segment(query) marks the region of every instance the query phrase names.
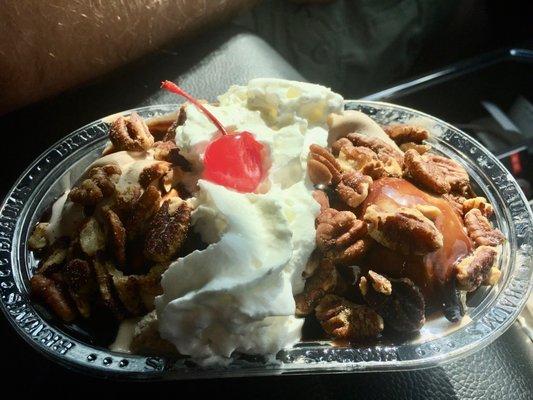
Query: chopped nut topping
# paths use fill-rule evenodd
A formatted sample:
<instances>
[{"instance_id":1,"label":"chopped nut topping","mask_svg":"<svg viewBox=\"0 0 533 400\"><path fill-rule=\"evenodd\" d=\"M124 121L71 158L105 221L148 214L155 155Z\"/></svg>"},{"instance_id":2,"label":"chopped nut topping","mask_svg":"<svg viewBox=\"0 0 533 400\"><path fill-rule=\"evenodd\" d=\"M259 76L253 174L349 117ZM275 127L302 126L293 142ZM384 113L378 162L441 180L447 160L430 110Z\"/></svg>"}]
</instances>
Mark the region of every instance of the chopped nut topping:
<instances>
[{"instance_id":1,"label":"chopped nut topping","mask_svg":"<svg viewBox=\"0 0 533 400\"><path fill-rule=\"evenodd\" d=\"M316 185L322 184L325 185L335 184L339 182L340 178L341 168L333 155L326 149L313 143L310 147L309 159L307 163L309 177L312 183Z\"/></svg>"},{"instance_id":2,"label":"chopped nut topping","mask_svg":"<svg viewBox=\"0 0 533 400\"><path fill-rule=\"evenodd\" d=\"M486 217L490 217L494 212L492 205L483 197L474 197L476 198L465 199L462 205L463 214L467 214L471 209L476 208L480 210L482 214Z\"/></svg>"},{"instance_id":3,"label":"chopped nut topping","mask_svg":"<svg viewBox=\"0 0 533 400\"><path fill-rule=\"evenodd\" d=\"M410 142L406 143L404 143L399 146L402 151L406 152L409 150L414 150L421 155L427 153L430 149L431 151L431 146L427 144L422 144Z\"/></svg>"},{"instance_id":4,"label":"chopped nut topping","mask_svg":"<svg viewBox=\"0 0 533 400\"><path fill-rule=\"evenodd\" d=\"M104 250L106 246L106 240L104 232L99 224L95 218L89 218L83 224L80 229L79 238L80 247L84 253L91 257L94 257L98 251Z\"/></svg>"},{"instance_id":5,"label":"chopped nut topping","mask_svg":"<svg viewBox=\"0 0 533 400\"><path fill-rule=\"evenodd\" d=\"M502 233L497 229L493 228L490 222L482 213L478 208L474 208L468 211L464 217L465 226L469 237L474 243L476 247L481 246L496 246L504 242L505 238Z\"/></svg>"},{"instance_id":6,"label":"chopped nut topping","mask_svg":"<svg viewBox=\"0 0 533 400\"><path fill-rule=\"evenodd\" d=\"M406 171L415 182L432 191L439 194L448 193L452 191L459 193L465 193L469 187L469 178L467 173L462 166L450 159L429 153L422 155L413 150L408 150L405 154L404 160Z\"/></svg>"},{"instance_id":7,"label":"chopped nut topping","mask_svg":"<svg viewBox=\"0 0 533 400\"><path fill-rule=\"evenodd\" d=\"M322 297L329 293L334 293L338 285L341 278L335 266L330 260L324 259L320 263L317 269L311 277L307 278L303 292L295 296L296 308L296 316L305 316L310 314Z\"/></svg>"},{"instance_id":8,"label":"chopped nut topping","mask_svg":"<svg viewBox=\"0 0 533 400\"><path fill-rule=\"evenodd\" d=\"M347 172L342 174L341 179L335 190L339 196L349 207L356 208L366 199L373 181L371 177L364 175L359 172L352 171L354 172Z\"/></svg>"},{"instance_id":9,"label":"chopped nut topping","mask_svg":"<svg viewBox=\"0 0 533 400\"><path fill-rule=\"evenodd\" d=\"M39 274L48 275L54 272L58 269L64 264L67 257L68 251L67 244L65 241L57 239L51 247L49 254L39 266L37 271Z\"/></svg>"},{"instance_id":10,"label":"chopped nut topping","mask_svg":"<svg viewBox=\"0 0 533 400\"><path fill-rule=\"evenodd\" d=\"M48 244L48 240L46 234L46 230L49 224L47 223L39 222L35 227L33 231L28 240L28 245L30 249L36 251L44 249Z\"/></svg>"},{"instance_id":11,"label":"chopped nut topping","mask_svg":"<svg viewBox=\"0 0 533 400\"><path fill-rule=\"evenodd\" d=\"M387 135L392 139L399 145L410 142L416 143L420 143L425 140L429 139L429 132L425 129L419 126L409 125L390 125L383 128Z\"/></svg>"},{"instance_id":12,"label":"chopped nut topping","mask_svg":"<svg viewBox=\"0 0 533 400\"><path fill-rule=\"evenodd\" d=\"M484 281L483 280L482 285L490 286L494 286L495 285L499 282L501 275L501 270L496 267L492 267Z\"/></svg>"},{"instance_id":13,"label":"chopped nut topping","mask_svg":"<svg viewBox=\"0 0 533 400\"><path fill-rule=\"evenodd\" d=\"M112 210L107 208L102 211L103 219L106 225L107 231L107 235L109 242L110 248L119 266L124 266L126 263L126 231L118 215Z\"/></svg>"},{"instance_id":14,"label":"chopped nut topping","mask_svg":"<svg viewBox=\"0 0 533 400\"><path fill-rule=\"evenodd\" d=\"M159 332L156 312L154 311L144 316L135 328L133 338L131 344L131 349L133 353L138 354L152 356L159 356L166 357L179 355L175 346L171 343L161 338Z\"/></svg>"},{"instance_id":15,"label":"chopped nut topping","mask_svg":"<svg viewBox=\"0 0 533 400\"><path fill-rule=\"evenodd\" d=\"M115 185L121 173L121 171L119 167L115 165L107 165L100 167L93 167L88 174L88 178L82 181L78 186L73 188L69 193L68 197L72 202L81 204L85 206L94 206L105 197L110 196L115 193Z\"/></svg>"},{"instance_id":16,"label":"chopped nut topping","mask_svg":"<svg viewBox=\"0 0 533 400\"><path fill-rule=\"evenodd\" d=\"M137 184L128 185L123 191L117 191L116 196L116 208L120 215L127 214L131 213L134 209L134 208L142 193L141 186Z\"/></svg>"},{"instance_id":17,"label":"chopped nut topping","mask_svg":"<svg viewBox=\"0 0 533 400\"><path fill-rule=\"evenodd\" d=\"M132 113L127 120L122 116L119 117L111 124L109 132L109 137L115 151L146 151L152 147L154 143L154 139L143 119L136 113Z\"/></svg>"},{"instance_id":18,"label":"chopped nut topping","mask_svg":"<svg viewBox=\"0 0 533 400\"><path fill-rule=\"evenodd\" d=\"M174 198L164 202L159 210L154 216L151 222L146 235L144 251L146 257L154 261L163 262L170 260L181 247L186 238L190 223L191 211L187 203L179 198Z\"/></svg>"},{"instance_id":19,"label":"chopped nut topping","mask_svg":"<svg viewBox=\"0 0 533 400\"><path fill-rule=\"evenodd\" d=\"M108 261L97 258L94 261L93 265L100 298L104 306L113 314L116 319L121 320L125 317L122 306L119 301L115 298L113 289L112 276L111 272L115 270L112 264Z\"/></svg>"},{"instance_id":20,"label":"chopped nut topping","mask_svg":"<svg viewBox=\"0 0 533 400\"><path fill-rule=\"evenodd\" d=\"M139 277L135 275L128 276L113 276L112 279L118 297L125 308L131 315L138 316L143 315L144 310L139 293Z\"/></svg>"},{"instance_id":21,"label":"chopped nut topping","mask_svg":"<svg viewBox=\"0 0 533 400\"><path fill-rule=\"evenodd\" d=\"M371 240L366 236L367 232L366 224L362 221L357 219L355 215L349 211L340 211L330 208L322 212L317 219L316 239L318 248L324 253L325 257L336 263L343 265L351 265L363 255L369 248L371 244Z\"/></svg>"},{"instance_id":22,"label":"chopped nut topping","mask_svg":"<svg viewBox=\"0 0 533 400\"><path fill-rule=\"evenodd\" d=\"M65 294L58 284L52 280L40 274L37 274L32 277L30 281L31 289L32 294L38 299L42 300L53 312L53 313L66 322L72 322L76 317L76 312L70 304Z\"/></svg>"},{"instance_id":23,"label":"chopped nut topping","mask_svg":"<svg viewBox=\"0 0 533 400\"><path fill-rule=\"evenodd\" d=\"M363 219L369 224L368 229L370 236L375 240L387 248L398 251L404 254L408 254L423 255L435 251L443 246L443 239L442 235L431 220L426 217L419 211L413 208L401 207L391 212L382 211L376 205L372 205L367 208Z\"/></svg>"},{"instance_id":24,"label":"chopped nut topping","mask_svg":"<svg viewBox=\"0 0 533 400\"><path fill-rule=\"evenodd\" d=\"M414 332L419 330L425 322L425 303L424 298L419 289L412 281L406 278L398 279L388 279L370 270L368 276L361 278L359 286L365 300L384 320L387 327L389 327L399 332ZM383 289L383 282L387 282L390 286L390 291L388 295ZM373 285L368 285L369 280Z\"/></svg>"},{"instance_id":25,"label":"chopped nut topping","mask_svg":"<svg viewBox=\"0 0 533 400\"><path fill-rule=\"evenodd\" d=\"M461 290L465 290L469 292L473 291L479 287L485 280L490 281L489 278L491 274L491 271L497 259L497 252L495 248L487 246L480 246L474 250L473 254L465 258L455 265L456 277L458 286ZM492 279L496 278L495 274Z\"/></svg>"},{"instance_id":26,"label":"chopped nut topping","mask_svg":"<svg viewBox=\"0 0 533 400\"><path fill-rule=\"evenodd\" d=\"M383 320L377 313L367 306L355 304L335 295L330 294L323 297L315 310L315 314L323 329L331 336L342 339L356 339L377 337L384 327Z\"/></svg>"}]
</instances>

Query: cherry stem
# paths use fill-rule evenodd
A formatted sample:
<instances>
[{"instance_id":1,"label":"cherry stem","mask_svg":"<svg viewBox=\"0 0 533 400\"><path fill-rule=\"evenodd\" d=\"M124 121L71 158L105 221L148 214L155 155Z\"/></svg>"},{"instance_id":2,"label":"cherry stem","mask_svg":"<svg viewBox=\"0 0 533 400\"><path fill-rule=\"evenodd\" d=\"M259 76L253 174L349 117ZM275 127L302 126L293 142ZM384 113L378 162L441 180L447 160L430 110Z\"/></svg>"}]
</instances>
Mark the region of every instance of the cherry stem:
<instances>
[{"instance_id":1,"label":"cherry stem","mask_svg":"<svg viewBox=\"0 0 533 400\"><path fill-rule=\"evenodd\" d=\"M208 119L212 122L223 135L227 135L227 131L217 118L208 110L196 99L182 89L174 83L170 81L166 80L161 83L161 88L171 92L179 95L185 98L193 104L205 114Z\"/></svg>"}]
</instances>

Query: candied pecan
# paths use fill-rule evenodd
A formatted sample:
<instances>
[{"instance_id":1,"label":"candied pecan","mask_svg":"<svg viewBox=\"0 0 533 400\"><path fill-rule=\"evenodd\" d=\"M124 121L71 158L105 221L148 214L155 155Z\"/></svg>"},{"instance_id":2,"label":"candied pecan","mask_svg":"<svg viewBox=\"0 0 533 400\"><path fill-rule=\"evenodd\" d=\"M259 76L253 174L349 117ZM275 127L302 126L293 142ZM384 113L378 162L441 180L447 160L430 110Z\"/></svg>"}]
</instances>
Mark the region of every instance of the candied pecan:
<instances>
[{"instance_id":1,"label":"candied pecan","mask_svg":"<svg viewBox=\"0 0 533 400\"><path fill-rule=\"evenodd\" d=\"M114 211L109 208L102 209L102 215L107 231L107 236L111 250L119 266L124 266L126 262L126 231L118 215Z\"/></svg>"},{"instance_id":2,"label":"candied pecan","mask_svg":"<svg viewBox=\"0 0 533 400\"><path fill-rule=\"evenodd\" d=\"M147 274L140 276L138 283L139 291L139 295L143 304L144 308L149 311L153 310L155 305L155 297L162 294L163 290L161 284L161 277L168 267L168 263L161 263L155 265L151 268Z\"/></svg>"},{"instance_id":3,"label":"candied pecan","mask_svg":"<svg viewBox=\"0 0 533 400\"><path fill-rule=\"evenodd\" d=\"M159 210L154 216L147 231L145 240L144 253L147 258L158 262L162 262L170 260L182 246L186 238L190 224L191 211L187 203L179 198L173 198L164 202Z\"/></svg>"},{"instance_id":4,"label":"candied pecan","mask_svg":"<svg viewBox=\"0 0 533 400\"><path fill-rule=\"evenodd\" d=\"M325 148L322 147L315 144L311 144L310 149L309 156L307 164L309 177L312 183L316 185L322 184L324 185L335 184L339 182L340 178L341 168L334 156Z\"/></svg>"},{"instance_id":5,"label":"candied pecan","mask_svg":"<svg viewBox=\"0 0 533 400\"><path fill-rule=\"evenodd\" d=\"M105 166L98 167L94 167L88 172L87 179L83 180L79 185L70 190L68 197L72 202L81 204L85 206L94 206L105 197L112 195L115 191L115 184L121 174L121 170L118 166L110 164Z\"/></svg>"},{"instance_id":6,"label":"candied pecan","mask_svg":"<svg viewBox=\"0 0 533 400\"><path fill-rule=\"evenodd\" d=\"M390 163L393 159L400 166L400 170L403 165L403 154L401 151L382 140L376 137L372 137L356 133L351 133L347 135L347 139L351 141L354 146L360 146L369 148L375 152L380 160L385 163Z\"/></svg>"},{"instance_id":7,"label":"candied pecan","mask_svg":"<svg viewBox=\"0 0 533 400\"><path fill-rule=\"evenodd\" d=\"M384 327L383 320L374 310L364 305L355 304L338 296L329 294L323 297L315 309L315 314L323 329L330 335L337 338L353 340L356 339L377 337Z\"/></svg>"},{"instance_id":8,"label":"candied pecan","mask_svg":"<svg viewBox=\"0 0 533 400\"><path fill-rule=\"evenodd\" d=\"M443 198L448 201L448 202L452 207L455 212L462 218L463 216L463 204L466 199L465 197L451 194L443 194Z\"/></svg>"},{"instance_id":9,"label":"candied pecan","mask_svg":"<svg viewBox=\"0 0 533 400\"><path fill-rule=\"evenodd\" d=\"M69 292L81 316L86 318L90 316L90 301L96 289L96 285L93 270L88 261L77 259L72 259L66 266L63 272L63 277Z\"/></svg>"},{"instance_id":10,"label":"candied pecan","mask_svg":"<svg viewBox=\"0 0 533 400\"><path fill-rule=\"evenodd\" d=\"M39 222L34 228L28 240L28 245L30 249L36 251L41 250L48 246L48 240L46 235L46 231L49 225L48 223Z\"/></svg>"},{"instance_id":11,"label":"candied pecan","mask_svg":"<svg viewBox=\"0 0 533 400\"><path fill-rule=\"evenodd\" d=\"M158 162L144 168L140 174L138 180L141 187L145 189L156 181L158 181L166 175L170 169L170 165L165 162Z\"/></svg>"},{"instance_id":12,"label":"candied pecan","mask_svg":"<svg viewBox=\"0 0 533 400\"><path fill-rule=\"evenodd\" d=\"M439 194L448 193L452 191L459 193L465 193L469 187L469 178L467 173L462 166L450 159L429 153L421 155L414 150L408 150L405 154L404 160L406 171L415 182L432 191Z\"/></svg>"},{"instance_id":13,"label":"candied pecan","mask_svg":"<svg viewBox=\"0 0 533 400\"><path fill-rule=\"evenodd\" d=\"M443 236L432 221L426 217L417 209L405 207L401 207L391 212L383 211L379 209L376 205L372 205L367 208L363 219L369 224L368 229L370 236L375 240L387 248L398 251L404 254L408 254L423 255L434 251L442 247L443 243Z\"/></svg>"},{"instance_id":14,"label":"candied pecan","mask_svg":"<svg viewBox=\"0 0 533 400\"><path fill-rule=\"evenodd\" d=\"M154 159L171 163L172 165L180 167L184 171L191 171L192 167L191 163L180 153L180 150L177 146L174 141L166 141L164 142L156 142L154 146Z\"/></svg>"},{"instance_id":15,"label":"candied pecan","mask_svg":"<svg viewBox=\"0 0 533 400\"><path fill-rule=\"evenodd\" d=\"M346 172L342 174L341 179L335 189L340 198L350 207L355 208L359 206L367 197L371 186L373 182L372 178L370 176L364 175L356 171Z\"/></svg>"},{"instance_id":16,"label":"candied pecan","mask_svg":"<svg viewBox=\"0 0 533 400\"><path fill-rule=\"evenodd\" d=\"M75 311L69 302L68 298L64 292L56 282L40 274L36 274L31 278L30 283L32 295L41 300L53 311L53 313L66 322L72 322L76 317L76 313Z\"/></svg>"},{"instance_id":17,"label":"candied pecan","mask_svg":"<svg viewBox=\"0 0 533 400\"><path fill-rule=\"evenodd\" d=\"M99 224L96 219L91 217L84 222L80 228L79 237L79 243L81 248L84 253L91 257L95 256L97 252L105 249L106 245L106 240L104 232Z\"/></svg>"},{"instance_id":18,"label":"candied pecan","mask_svg":"<svg viewBox=\"0 0 533 400\"><path fill-rule=\"evenodd\" d=\"M127 119L122 116L118 117L111 125L109 131L109 137L115 151L146 151L152 147L154 143L154 138L150 132L148 127L143 119L138 114L134 112Z\"/></svg>"},{"instance_id":19,"label":"candied pecan","mask_svg":"<svg viewBox=\"0 0 533 400\"><path fill-rule=\"evenodd\" d=\"M474 243L476 247L481 246L496 246L504 242L505 238L501 231L492 227L490 222L482 213L478 208L473 208L465 214L464 219L466 229L469 237Z\"/></svg>"},{"instance_id":20,"label":"candied pecan","mask_svg":"<svg viewBox=\"0 0 533 400\"><path fill-rule=\"evenodd\" d=\"M359 285L363 297L369 306L377 312L383 319L387 327L389 327L399 332L414 332L419 330L425 322L425 303L424 298L418 287L410 280L406 278L396 279L388 279L370 270L368 275L361 278ZM383 283L388 281L388 286ZM382 290L384 286L387 290Z\"/></svg>"},{"instance_id":21,"label":"candied pecan","mask_svg":"<svg viewBox=\"0 0 533 400\"><path fill-rule=\"evenodd\" d=\"M404 143L399 146L402 151L406 152L409 150L414 150L421 155L427 153L431 148L431 146L427 144L422 144L410 142L406 143Z\"/></svg>"},{"instance_id":22,"label":"candied pecan","mask_svg":"<svg viewBox=\"0 0 533 400\"><path fill-rule=\"evenodd\" d=\"M99 297L102 303L113 315L116 319L121 320L124 318L124 311L119 301L115 297L113 287L112 276L111 272L115 269L110 262L97 257L93 263L96 281L98 288Z\"/></svg>"},{"instance_id":23,"label":"candied pecan","mask_svg":"<svg viewBox=\"0 0 533 400\"><path fill-rule=\"evenodd\" d=\"M342 169L346 171L355 170L360 172L364 175L367 175L374 179L378 179L390 173L401 175L401 170L398 164L398 171L393 170L387 166L389 170L388 173L385 169L385 166L376 153L369 148L360 146L354 146L348 139L344 138L334 143L334 146L341 142L343 143L338 153L338 162Z\"/></svg>"},{"instance_id":24,"label":"candied pecan","mask_svg":"<svg viewBox=\"0 0 533 400\"><path fill-rule=\"evenodd\" d=\"M463 200L462 206L463 214L468 213L471 209L476 208L480 210L482 214L486 217L490 217L494 212L492 205L483 197L476 197L472 198Z\"/></svg>"},{"instance_id":25,"label":"candied pecan","mask_svg":"<svg viewBox=\"0 0 533 400\"><path fill-rule=\"evenodd\" d=\"M310 314L322 297L329 293L334 293L342 278L340 276L334 264L329 259L323 259L319 264L317 269L311 277L307 278L303 292L295 296L296 310L296 316L305 316Z\"/></svg>"},{"instance_id":26,"label":"candied pecan","mask_svg":"<svg viewBox=\"0 0 533 400\"><path fill-rule=\"evenodd\" d=\"M366 237L367 231L366 224L360 220L350 211L339 211L330 208L323 211L317 219L316 240L317 246L323 253L325 257L336 263L343 265L349 265L353 263L366 253L371 244L370 238Z\"/></svg>"},{"instance_id":27,"label":"candied pecan","mask_svg":"<svg viewBox=\"0 0 533 400\"><path fill-rule=\"evenodd\" d=\"M486 246L483 245L476 248L470 256L466 257L459 262L455 266L456 277L459 289L470 292L476 289L488 278L492 268L496 261L498 253L494 247Z\"/></svg>"},{"instance_id":28,"label":"candied pecan","mask_svg":"<svg viewBox=\"0 0 533 400\"><path fill-rule=\"evenodd\" d=\"M119 299L126 310L133 316L139 316L144 314L144 310L139 293L139 277L135 275L131 275L129 276L113 276L112 278L113 284Z\"/></svg>"},{"instance_id":29,"label":"candied pecan","mask_svg":"<svg viewBox=\"0 0 533 400\"><path fill-rule=\"evenodd\" d=\"M177 118L168 129L165 135L162 139L163 141L174 140L176 135L176 130L178 126L182 126L185 122L187 118L186 112L187 104L184 104L180 107Z\"/></svg>"},{"instance_id":30,"label":"candied pecan","mask_svg":"<svg viewBox=\"0 0 533 400\"><path fill-rule=\"evenodd\" d=\"M116 196L116 208L121 214L127 214L132 212L134 208L142 193L141 186L137 184L128 185L124 190L117 191Z\"/></svg>"},{"instance_id":31,"label":"candied pecan","mask_svg":"<svg viewBox=\"0 0 533 400\"><path fill-rule=\"evenodd\" d=\"M390 125L383 128L385 132L395 143L399 145L410 142L416 143L418 144L425 140L429 139L429 132L425 129L419 126L403 124L397 125Z\"/></svg>"},{"instance_id":32,"label":"candied pecan","mask_svg":"<svg viewBox=\"0 0 533 400\"><path fill-rule=\"evenodd\" d=\"M314 199L320 206L320 210L322 211L330 207L329 200L329 199L326 193L322 190L314 190L312 194L312 195Z\"/></svg>"},{"instance_id":33,"label":"candied pecan","mask_svg":"<svg viewBox=\"0 0 533 400\"><path fill-rule=\"evenodd\" d=\"M135 204L131 213L131 215L126 224L126 230L129 238L132 239L136 237L145 230L146 226L151 218L156 213L160 206L161 196L159 190L152 186L148 186L148 187L139 198Z\"/></svg>"},{"instance_id":34,"label":"candied pecan","mask_svg":"<svg viewBox=\"0 0 533 400\"><path fill-rule=\"evenodd\" d=\"M65 240L57 239L51 247L49 253L44 260L39 266L37 272L41 274L47 275L59 269L64 263L67 258L68 252L68 245Z\"/></svg>"}]
</instances>

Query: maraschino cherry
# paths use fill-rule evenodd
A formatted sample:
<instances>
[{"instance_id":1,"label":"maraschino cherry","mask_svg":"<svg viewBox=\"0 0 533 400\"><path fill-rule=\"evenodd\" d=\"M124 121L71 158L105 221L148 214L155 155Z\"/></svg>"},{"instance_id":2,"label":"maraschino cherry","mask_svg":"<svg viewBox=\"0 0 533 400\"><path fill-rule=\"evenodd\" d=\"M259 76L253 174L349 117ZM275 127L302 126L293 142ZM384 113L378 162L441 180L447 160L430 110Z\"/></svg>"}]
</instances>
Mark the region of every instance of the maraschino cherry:
<instances>
[{"instance_id":1,"label":"maraschino cherry","mask_svg":"<svg viewBox=\"0 0 533 400\"><path fill-rule=\"evenodd\" d=\"M255 140L254 136L249 132L228 132L220 122L201 103L172 82L163 81L161 87L185 98L197 107L218 129L220 136L209 143L204 154L204 167L203 178L212 182L237 191L246 193L253 192L265 176L263 157L263 145Z\"/></svg>"}]
</instances>

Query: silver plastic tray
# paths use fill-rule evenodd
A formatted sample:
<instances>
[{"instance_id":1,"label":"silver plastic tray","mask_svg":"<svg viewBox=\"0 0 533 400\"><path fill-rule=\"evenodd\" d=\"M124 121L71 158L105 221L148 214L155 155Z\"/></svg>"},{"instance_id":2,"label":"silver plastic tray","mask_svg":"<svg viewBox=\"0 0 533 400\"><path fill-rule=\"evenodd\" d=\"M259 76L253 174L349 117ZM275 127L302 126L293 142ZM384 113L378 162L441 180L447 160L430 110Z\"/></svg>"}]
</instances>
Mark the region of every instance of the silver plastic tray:
<instances>
[{"instance_id":1,"label":"silver plastic tray","mask_svg":"<svg viewBox=\"0 0 533 400\"><path fill-rule=\"evenodd\" d=\"M57 362L71 368L97 375L110 376L120 379L172 379L314 373L383 371L425 368L469 354L488 344L504 332L519 314L527 299L532 287L533 221L531 209L514 179L497 159L477 142L447 123L417 111L385 103L366 101L346 101L346 108L362 110L381 124L400 123L415 119L431 129L434 135L431 142L435 151L453 158L462 164L469 173L478 193L488 198L495 208L495 224L509 240L503 245L500 264L503 273L500 283L492 288L480 290L470 299L466 317L461 324L454 325L441 321L431 321L418 338L398 345L386 344L358 347L338 347L329 342L303 342L292 348L280 351L275 358L236 356L231 364L224 368L201 368L185 358L175 361L159 358L114 353L105 348L94 346L82 340L30 299L28 283L36 266L36 261L26 245L31 229L51 203L68 187L99 154L107 137L107 126L103 120L98 120L75 131L49 148L24 172L5 198L0 209L0 302L3 313L16 331L30 346ZM125 111L123 115L135 111L145 118L174 111L178 105L160 105Z\"/></svg>"}]
</instances>

